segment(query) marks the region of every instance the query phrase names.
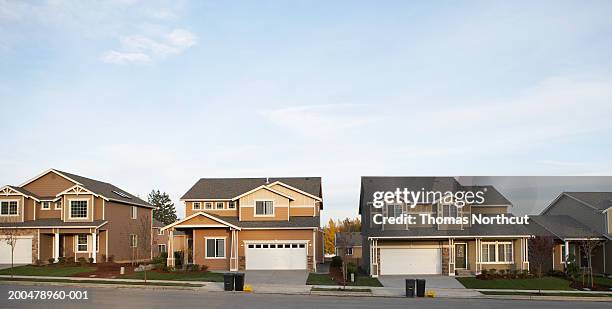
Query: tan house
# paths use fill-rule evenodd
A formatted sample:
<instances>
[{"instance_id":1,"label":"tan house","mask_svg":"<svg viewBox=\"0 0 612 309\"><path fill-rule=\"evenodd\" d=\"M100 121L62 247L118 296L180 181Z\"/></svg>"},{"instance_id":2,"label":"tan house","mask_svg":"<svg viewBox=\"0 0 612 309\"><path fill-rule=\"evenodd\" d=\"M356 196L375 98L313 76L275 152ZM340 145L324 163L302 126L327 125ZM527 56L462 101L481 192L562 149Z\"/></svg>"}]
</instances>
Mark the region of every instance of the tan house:
<instances>
[{"instance_id":1,"label":"tan house","mask_svg":"<svg viewBox=\"0 0 612 309\"><path fill-rule=\"evenodd\" d=\"M359 213L362 217L363 258L362 267L375 277L383 275L446 275L450 276L478 274L487 269L524 271L529 269L528 254L528 240L532 235L523 225L511 224L471 224L472 215L491 218L500 215L514 217L510 212L511 202L492 186L480 186L464 185L452 177L362 177ZM484 192L483 203L456 206L453 202L447 203L441 199L424 202L419 201L414 208L404 203L385 203L380 207L373 207L373 196L375 192L393 192L398 188L416 192L449 192L453 195L458 192ZM382 218L410 216L418 218L422 215L434 221L415 220L414 224L398 224L390 221L382 222L378 219ZM456 219L469 218L465 223L436 222L436 218L452 218Z\"/></svg>"},{"instance_id":2,"label":"tan house","mask_svg":"<svg viewBox=\"0 0 612 309\"><path fill-rule=\"evenodd\" d=\"M334 243L335 247L335 255L340 257L346 262L352 262L357 265L361 265L362 253L362 237L360 232L336 232Z\"/></svg>"},{"instance_id":3,"label":"tan house","mask_svg":"<svg viewBox=\"0 0 612 309\"><path fill-rule=\"evenodd\" d=\"M183 255L183 263L191 263L208 266L211 270L300 269L315 271L317 262L323 262L323 244L320 226L320 216L323 205L320 177L302 177L300 178L235 178L201 179L180 199L185 203L186 209L185 218L161 229L168 232L171 240L178 231L186 234ZM168 266L176 266L175 254L169 254ZM169 241L168 252L180 251Z\"/></svg>"},{"instance_id":4,"label":"tan house","mask_svg":"<svg viewBox=\"0 0 612 309\"><path fill-rule=\"evenodd\" d=\"M153 206L126 191L108 183L57 170L50 169L18 186L6 185L0 189L0 239L8 234L19 235L15 250L15 263L29 264L39 260L45 262L52 258L58 261L60 257L76 260L81 257L98 262L112 258L116 261L147 260L151 258L151 223ZM11 257L9 246L3 241L0 247L0 264L10 263Z\"/></svg>"}]
</instances>

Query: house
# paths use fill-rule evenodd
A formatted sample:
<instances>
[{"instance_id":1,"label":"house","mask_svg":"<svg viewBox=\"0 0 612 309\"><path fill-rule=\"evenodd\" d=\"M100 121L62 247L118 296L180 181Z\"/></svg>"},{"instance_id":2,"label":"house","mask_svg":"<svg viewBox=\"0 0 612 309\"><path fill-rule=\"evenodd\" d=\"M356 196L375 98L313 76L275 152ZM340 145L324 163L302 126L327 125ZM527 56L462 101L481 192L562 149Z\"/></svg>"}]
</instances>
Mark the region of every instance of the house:
<instances>
[{"instance_id":1,"label":"house","mask_svg":"<svg viewBox=\"0 0 612 309\"><path fill-rule=\"evenodd\" d=\"M323 205L320 177L296 177L294 178L204 178L199 180L180 198L185 204L185 218L163 228L173 238L177 231L185 233L187 241L183 255L169 254L168 265L173 267L177 264L175 259L182 257L184 263L207 265L211 270L300 269L315 271L317 262L323 262L323 244L320 217ZM179 251L168 242L168 252Z\"/></svg>"},{"instance_id":2,"label":"house","mask_svg":"<svg viewBox=\"0 0 612 309\"><path fill-rule=\"evenodd\" d=\"M546 267L543 271L553 270L564 271L568 262L567 257L574 256L579 267L587 267L588 262L582 248L582 243L586 241L593 242L600 242L605 240L603 235L594 231L587 226L579 222L572 217L565 215L549 215L541 216L530 216L531 221L528 228L534 236L543 236L552 238L553 242L553 253L549 260L546 261ZM600 265L603 261L596 258L592 260L592 265ZM537 253L532 250L530 253L530 257Z\"/></svg>"},{"instance_id":3,"label":"house","mask_svg":"<svg viewBox=\"0 0 612 309\"><path fill-rule=\"evenodd\" d=\"M343 261L353 262L357 265L360 265L362 257L362 237L360 232L339 232L335 234L335 252L336 256L342 257Z\"/></svg>"},{"instance_id":4,"label":"house","mask_svg":"<svg viewBox=\"0 0 612 309\"><path fill-rule=\"evenodd\" d=\"M108 183L53 169L50 169L18 186L6 185L0 189L0 240L8 234L19 235L15 250L15 263L29 264L39 260L45 262L52 258L57 262L61 257L76 260L82 257L97 262L113 259L118 262L137 260L146 260L151 258L151 223L153 206L126 191ZM9 246L3 241L0 247L0 264L10 263L11 257Z\"/></svg>"},{"instance_id":5,"label":"house","mask_svg":"<svg viewBox=\"0 0 612 309\"><path fill-rule=\"evenodd\" d=\"M363 269L367 270L371 276L392 275L433 274L453 276L457 274L477 274L486 269L509 270L529 270L527 246L530 235L528 230L521 224L472 224L471 215L491 220L502 215L507 218L516 218L509 212L513 204L492 186L473 186L463 185L452 177L362 177L361 186L359 212L362 218ZM442 199L417 200L409 205L404 202L384 202L382 206L374 207L374 194L378 192L391 192L402 189L414 192L448 193L455 197L450 202ZM456 202L461 192L474 192L481 195L484 199L460 206ZM403 216L426 217L425 221L417 220L409 224L399 224L389 221L380 221L380 217L393 217L398 218ZM437 221L444 218L457 219L457 221ZM462 218L469 218L465 223Z\"/></svg>"},{"instance_id":6,"label":"house","mask_svg":"<svg viewBox=\"0 0 612 309\"><path fill-rule=\"evenodd\" d=\"M593 251L592 260L593 273L604 274L609 274L612 270L612 245L610 241L612 238L612 192L563 192L547 207L541 212L541 217L562 216L567 216L572 218L585 228L595 233L590 238L580 234L572 235L556 248L557 252L563 246L563 259L570 254L574 254L581 264L582 268L586 265L584 260L585 256L580 250L578 242L589 239L595 241L599 240L603 243ZM550 229L553 234L557 235L560 232L555 228L563 228L563 225L558 224ZM547 218L549 221L554 219ZM560 253L558 258L561 259Z\"/></svg>"},{"instance_id":7,"label":"house","mask_svg":"<svg viewBox=\"0 0 612 309\"><path fill-rule=\"evenodd\" d=\"M163 253L167 252L169 237L168 238L169 231L161 229L166 225L159 220L153 219L152 238L152 256L156 257ZM175 231L173 239L175 251L183 251L185 247L186 241L186 237L183 232Z\"/></svg>"}]
</instances>

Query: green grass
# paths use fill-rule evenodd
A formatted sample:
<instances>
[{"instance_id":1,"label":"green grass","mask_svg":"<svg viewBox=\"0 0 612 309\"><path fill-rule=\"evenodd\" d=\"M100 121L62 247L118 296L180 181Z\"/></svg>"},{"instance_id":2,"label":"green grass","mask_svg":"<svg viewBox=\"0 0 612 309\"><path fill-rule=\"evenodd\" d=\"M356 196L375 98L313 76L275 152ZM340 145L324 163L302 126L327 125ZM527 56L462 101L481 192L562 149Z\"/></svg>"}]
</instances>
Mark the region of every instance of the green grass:
<instances>
[{"instance_id":1,"label":"green grass","mask_svg":"<svg viewBox=\"0 0 612 309\"><path fill-rule=\"evenodd\" d=\"M54 265L36 266L28 265L26 266L18 266L14 268L14 275L23 276L50 276L61 277L72 276L76 274L95 271L97 269L94 267L74 265ZM0 275L11 275L11 268L0 270Z\"/></svg>"},{"instance_id":2,"label":"green grass","mask_svg":"<svg viewBox=\"0 0 612 309\"><path fill-rule=\"evenodd\" d=\"M344 292L371 292L371 289L359 288L352 288L348 289L340 288L326 288L314 287L310 290L313 291L332 291L337 292L335 291Z\"/></svg>"},{"instance_id":3,"label":"green grass","mask_svg":"<svg viewBox=\"0 0 612 309\"><path fill-rule=\"evenodd\" d=\"M329 274L322 274L310 273L307 280L306 285L331 285L336 286L340 284L336 283ZM373 278L365 276L357 276L355 282L347 284L347 286L361 286L382 287L382 285L377 278Z\"/></svg>"},{"instance_id":4,"label":"green grass","mask_svg":"<svg viewBox=\"0 0 612 309\"><path fill-rule=\"evenodd\" d=\"M549 277L526 279L501 279L483 280L472 277L455 278L467 288L478 289L510 289L533 290L573 290L570 286L570 282L564 279L555 277Z\"/></svg>"},{"instance_id":5,"label":"green grass","mask_svg":"<svg viewBox=\"0 0 612 309\"><path fill-rule=\"evenodd\" d=\"M507 295L530 296L555 296L578 297L612 297L612 294L598 293L542 293L516 292L509 292L487 291L482 292L482 294L489 295Z\"/></svg>"},{"instance_id":6,"label":"green grass","mask_svg":"<svg viewBox=\"0 0 612 309\"><path fill-rule=\"evenodd\" d=\"M165 280L188 281L195 281L218 282L223 282L223 273L209 272L165 272L147 271L147 280ZM133 272L135 273L127 274L117 278L134 279L144 279L144 272Z\"/></svg>"},{"instance_id":7,"label":"green grass","mask_svg":"<svg viewBox=\"0 0 612 309\"><path fill-rule=\"evenodd\" d=\"M33 280L25 278L16 278L12 279L8 278L3 278L0 282L13 282L17 281L22 282L50 282L67 283L90 284L108 284L129 285L133 285L140 286L144 285L153 286L167 286L190 287L201 287L204 286L200 284L182 283L170 283L148 282L147 283L141 282L119 282L115 281L93 280L79 280L57 279L39 279Z\"/></svg>"},{"instance_id":8,"label":"green grass","mask_svg":"<svg viewBox=\"0 0 612 309\"><path fill-rule=\"evenodd\" d=\"M612 287L612 278L607 277L595 276L594 278L594 282L596 285L603 286Z\"/></svg>"}]
</instances>

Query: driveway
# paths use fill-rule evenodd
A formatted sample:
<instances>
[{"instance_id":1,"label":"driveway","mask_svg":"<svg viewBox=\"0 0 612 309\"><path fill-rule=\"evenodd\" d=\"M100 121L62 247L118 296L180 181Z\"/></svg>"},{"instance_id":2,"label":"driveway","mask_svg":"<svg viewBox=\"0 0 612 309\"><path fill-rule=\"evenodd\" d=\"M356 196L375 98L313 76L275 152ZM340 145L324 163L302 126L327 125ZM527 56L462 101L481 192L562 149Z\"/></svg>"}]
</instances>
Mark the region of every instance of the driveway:
<instances>
[{"instance_id":1,"label":"driveway","mask_svg":"<svg viewBox=\"0 0 612 309\"><path fill-rule=\"evenodd\" d=\"M0 270L2 269L6 269L11 267L11 264L0 264ZM20 266L26 265L28 264L14 264L15 267Z\"/></svg>"},{"instance_id":2,"label":"driveway","mask_svg":"<svg viewBox=\"0 0 612 309\"><path fill-rule=\"evenodd\" d=\"M419 276L409 275L385 275L378 278L384 287L399 288L405 289L405 279L426 279L426 288L458 289L464 289L466 288L453 277L446 276L432 275L423 275Z\"/></svg>"},{"instance_id":3,"label":"driveway","mask_svg":"<svg viewBox=\"0 0 612 309\"><path fill-rule=\"evenodd\" d=\"M308 271L304 270L246 270L245 273L245 282L249 284L257 285L258 284L273 284L277 285L281 284L290 285L305 285L308 275Z\"/></svg>"}]
</instances>

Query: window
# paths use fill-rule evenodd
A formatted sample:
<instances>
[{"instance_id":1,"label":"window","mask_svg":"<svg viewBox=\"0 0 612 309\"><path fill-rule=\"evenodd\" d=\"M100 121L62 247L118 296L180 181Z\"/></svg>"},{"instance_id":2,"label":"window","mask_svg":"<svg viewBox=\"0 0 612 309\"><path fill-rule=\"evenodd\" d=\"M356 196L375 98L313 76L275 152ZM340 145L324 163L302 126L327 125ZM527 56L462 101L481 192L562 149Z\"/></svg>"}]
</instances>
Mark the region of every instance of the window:
<instances>
[{"instance_id":1,"label":"window","mask_svg":"<svg viewBox=\"0 0 612 309\"><path fill-rule=\"evenodd\" d=\"M230 201L228 204L228 208L231 209L235 209L236 207L236 202L234 201Z\"/></svg>"},{"instance_id":2,"label":"window","mask_svg":"<svg viewBox=\"0 0 612 309\"><path fill-rule=\"evenodd\" d=\"M222 202L217 202L216 205L216 209L223 209L224 207L224 203Z\"/></svg>"},{"instance_id":3,"label":"window","mask_svg":"<svg viewBox=\"0 0 612 309\"><path fill-rule=\"evenodd\" d=\"M46 201L43 201L41 205L41 209L45 209L46 210L50 209L50 202Z\"/></svg>"},{"instance_id":4,"label":"window","mask_svg":"<svg viewBox=\"0 0 612 309\"><path fill-rule=\"evenodd\" d=\"M136 206L132 206L131 209L131 218L133 219L137 219L137 208Z\"/></svg>"},{"instance_id":5,"label":"window","mask_svg":"<svg viewBox=\"0 0 612 309\"><path fill-rule=\"evenodd\" d=\"M453 205L444 205L442 206L443 214L442 212L443 217L457 217L457 207Z\"/></svg>"},{"instance_id":6,"label":"window","mask_svg":"<svg viewBox=\"0 0 612 309\"><path fill-rule=\"evenodd\" d=\"M561 263L565 263L566 259L565 252L565 244L563 244L561 245L560 254L560 261Z\"/></svg>"},{"instance_id":7,"label":"window","mask_svg":"<svg viewBox=\"0 0 612 309\"><path fill-rule=\"evenodd\" d=\"M131 234L130 236L129 234L130 240L130 247L134 248L137 247L137 235L133 234Z\"/></svg>"},{"instance_id":8,"label":"window","mask_svg":"<svg viewBox=\"0 0 612 309\"><path fill-rule=\"evenodd\" d=\"M158 252L163 253L161 252L166 252L166 245L164 244L158 244Z\"/></svg>"},{"instance_id":9,"label":"window","mask_svg":"<svg viewBox=\"0 0 612 309\"><path fill-rule=\"evenodd\" d=\"M86 200L71 200L70 203L70 218L87 218L88 216L88 201Z\"/></svg>"},{"instance_id":10,"label":"window","mask_svg":"<svg viewBox=\"0 0 612 309\"><path fill-rule=\"evenodd\" d=\"M55 210L61 210L62 208L62 204L61 200L57 201L55 203Z\"/></svg>"},{"instance_id":11,"label":"window","mask_svg":"<svg viewBox=\"0 0 612 309\"><path fill-rule=\"evenodd\" d=\"M273 202L271 201L256 201L255 214L255 215L262 216L269 216L274 215L274 211Z\"/></svg>"},{"instance_id":12,"label":"window","mask_svg":"<svg viewBox=\"0 0 612 309\"><path fill-rule=\"evenodd\" d=\"M86 234L78 234L77 237L77 244L76 251L79 252L87 252L88 250L88 238Z\"/></svg>"},{"instance_id":13,"label":"window","mask_svg":"<svg viewBox=\"0 0 612 309\"><path fill-rule=\"evenodd\" d=\"M193 210L200 210L201 208L201 203L199 202L193 202L192 207Z\"/></svg>"},{"instance_id":14,"label":"window","mask_svg":"<svg viewBox=\"0 0 612 309\"><path fill-rule=\"evenodd\" d=\"M205 209L212 209L212 203L210 202L206 202L205 205Z\"/></svg>"},{"instance_id":15,"label":"window","mask_svg":"<svg viewBox=\"0 0 612 309\"><path fill-rule=\"evenodd\" d=\"M225 239L223 238L206 238L206 258L225 258Z\"/></svg>"},{"instance_id":16,"label":"window","mask_svg":"<svg viewBox=\"0 0 612 309\"><path fill-rule=\"evenodd\" d=\"M164 231L163 231L160 229L158 229L158 235L164 235Z\"/></svg>"},{"instance_id":17,"label":"window","mask_svg":"<svg viewBox=\"0 0 612 309\"><path fill-rule=\"evenodd\" d=\"M482 254L482 263L513 263L513 244L510 242L495 242L487 243L483 242L482 245L481 256Z\"/></svg>"},{"instance_id":18,"label":"window","mask_svg":"<svg viewBox=\"0 0 612 309\"><path fill-rule=\"evenodd\" d=\"M346 247L346 255L353 255L353 249L352 247L348 247L347 249Z\"/></svg>"},{"instance_id":19,"label":"window","mask_svg":"<svg viewBox=\"0 0 612 309\"><path fill-rule=\"evenodd\" d=\"M13 216L18 214L17 208L17 201L2 201L0 204L0 215L7 216Z\"/></svg>"}]
</instances>

